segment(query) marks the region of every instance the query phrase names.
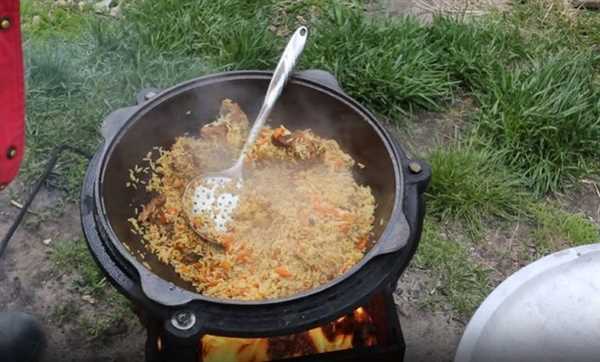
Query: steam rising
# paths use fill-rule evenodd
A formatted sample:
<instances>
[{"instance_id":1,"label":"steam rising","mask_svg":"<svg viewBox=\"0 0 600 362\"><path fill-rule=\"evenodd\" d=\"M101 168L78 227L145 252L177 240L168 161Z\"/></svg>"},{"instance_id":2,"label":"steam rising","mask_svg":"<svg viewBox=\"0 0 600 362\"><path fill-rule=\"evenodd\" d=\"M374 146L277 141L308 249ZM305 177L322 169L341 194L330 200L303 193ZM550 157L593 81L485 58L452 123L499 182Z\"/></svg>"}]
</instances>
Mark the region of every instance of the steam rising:
<instances>
[{"instance_id":1,"label":"steam rising","mask_svg":"<svg viewBox=\"0 0 600 362\"><path fill-rule=\"evenodd\" d=\"M222 149L232 156L245 144L249 128L249 120L238 104L226 98L222 103L218 119L202 127L194 134L178 138L172 147L160 151L160 156L153 167L145 189L158 195L144 205L137 217L129 219L134 233L141 235L146 242L146 247L164 262L170 264L183 279L191 281L197 291L205 295L227 299L256 300L287 297L296 293L312 289L343 274L360 261L371 244L374 219L375 200L369 188L357 184L352 176L353 158L341 150L336 140L321 138L309 130L290 131L282 126L275 128L263 127L253 147L244 156L244 181L239 190L231 181L239 180L235 168L227 169L229 162L213 156ZM236 200L235 204L222 201L223 195ZM138 178L132 178L129 183L138 183Z\"/></svg>"}]
</instances>

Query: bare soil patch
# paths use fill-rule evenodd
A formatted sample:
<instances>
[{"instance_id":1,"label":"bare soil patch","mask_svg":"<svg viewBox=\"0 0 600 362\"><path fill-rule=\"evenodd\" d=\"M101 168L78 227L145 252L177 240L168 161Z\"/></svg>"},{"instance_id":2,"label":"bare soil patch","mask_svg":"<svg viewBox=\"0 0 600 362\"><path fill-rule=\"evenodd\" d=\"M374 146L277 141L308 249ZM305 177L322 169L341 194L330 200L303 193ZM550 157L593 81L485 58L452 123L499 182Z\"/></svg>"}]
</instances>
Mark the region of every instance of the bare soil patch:
<instances>
[{"instance_id":1,"label":"bare soil patch","mask_svg":"<svg viewBox=\"0 0 600 362\"><path fill-rule=\"evenodd\" d=\"M112 316L116 313L106 301L97 298L93 305L83 300L82 294L72 285L77 272L69 273L61 273L54 268L50 258L53 243L63 240L75 240L82 237L80 226L78 205L72 204L62 205L60 192L42 190L32 205L33 214L27 216L24 224L18 229L0 262L0 311L22 311L32 314L44 327L47 340L47 348L44 361L142 361L145 333L132 314L113 320ZM10 204L11 197L21 188L13 184L7 192L0 193L0 234L4 236L19 210ZM48 246L42 242L48 239L52 240ZM37 219L51 211L53 212L37 221ZM100 328L104 333L94 336ZM53 210L55 206L60 206L60 210ZM109 326L104 321L110 321Z\"/></svg>"},{"instance_id":2,"label":"bare soil patch","mask_svg":"<svg viewBox=\"0 0 600 362\"><path fill-rule=\"evenodd\" d=\"M456 320L450 311L451 307L443 304L426 305L429 299L429 294L435 287L435 279L426 271L410 266L401 277L394 296L407 347L405 357L405 361L452 361L457 346L465 327L464 323Z\"/></svg>"},{"instance_id":3,"label":"bare soil patch","mask_svg":"<svg viewBox=\"0 0 600 362\"><path fill-rule=\"evenodd\" d=\"M586 216L593 222L600 226L600 181L596 180L587 179L581 181L576 189L569 192L563 195L559 195L558 198L565 210L575 213L580 213Z\"/></svg>"}]
</instances>

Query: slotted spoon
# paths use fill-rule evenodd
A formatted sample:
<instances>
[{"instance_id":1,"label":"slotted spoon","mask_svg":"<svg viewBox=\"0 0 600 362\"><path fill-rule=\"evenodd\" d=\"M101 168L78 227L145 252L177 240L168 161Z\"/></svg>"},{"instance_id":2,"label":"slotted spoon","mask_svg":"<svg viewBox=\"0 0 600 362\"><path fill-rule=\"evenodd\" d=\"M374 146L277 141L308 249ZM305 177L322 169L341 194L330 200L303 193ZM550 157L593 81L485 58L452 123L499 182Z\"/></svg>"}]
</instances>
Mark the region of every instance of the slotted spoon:
<instances>
[{"instance_id":1,"label":"slotted spoon","mask_svg":"<svg viewBox=\"0 0 600 362\"><path fill-rule=\"evenodd\" d=\"M219 172L205 174L192 180L186 187L183 197L183 203L191 228L202 237L212 242L220 243L217 237L228 232L228 225L239 202L239 196L243 188L243 165L247 154L253 147L261 130L275 105L294 69L307 41L308 29L303 26L296 30L290 39L279 61L269 85L262 105L255 121L244 144L239 157L232 167Z\"/></svg>"}]
</instances>

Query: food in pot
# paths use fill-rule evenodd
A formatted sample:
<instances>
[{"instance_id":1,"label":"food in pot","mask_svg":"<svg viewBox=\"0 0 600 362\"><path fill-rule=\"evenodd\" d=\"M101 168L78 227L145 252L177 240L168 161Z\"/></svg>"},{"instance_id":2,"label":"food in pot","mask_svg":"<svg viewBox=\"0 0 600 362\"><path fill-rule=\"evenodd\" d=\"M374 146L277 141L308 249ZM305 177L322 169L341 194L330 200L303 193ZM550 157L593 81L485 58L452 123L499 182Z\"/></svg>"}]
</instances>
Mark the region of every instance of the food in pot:
<instances>
[{"instance_id":1,"label":"food in pot","mask_svg":"<svg viewBox=\"0 0 600 362\"><path fill-rule=\"evenodd\" d=\"M258 300L286 297L318 286L344 273L361 259L368 248L374 220L375 200L370 188L357 183L352 172L356 162L333 140L320 137L310 130L289 130L283 126L275 128L264 127L254 147L248 155L244 171L244 184L238 204L227 227L228 232L216 235L217 244L204 240L191 229L185 215L182 198L186 184L200 174L225 169L236 159L246 139L249 128L248 118L238 105L230 100L224 100L217 120L200 128L197 133L178 137L170 149L156 149L158 159L151 153L131 173L130 187L144 187L155 196L136 211L136 215L129 219L134 233L142 237L145 246L164 263L171 265L183 279L190 282L202 294L223 299ZM147 171L150 178L146 181L140 175Z\"/></svg>"}]
</instances>

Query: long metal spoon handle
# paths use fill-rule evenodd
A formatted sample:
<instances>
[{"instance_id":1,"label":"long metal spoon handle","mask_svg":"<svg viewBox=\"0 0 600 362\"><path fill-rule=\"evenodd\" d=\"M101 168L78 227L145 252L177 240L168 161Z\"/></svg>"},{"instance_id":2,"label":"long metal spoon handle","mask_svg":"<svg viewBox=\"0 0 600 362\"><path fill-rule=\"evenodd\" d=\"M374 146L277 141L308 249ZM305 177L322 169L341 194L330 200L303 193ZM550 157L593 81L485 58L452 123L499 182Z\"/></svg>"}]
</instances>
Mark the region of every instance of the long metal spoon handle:
<instances>
[{"instance_id":1,"label":"long metal spoon handle","mask_svg":"<svg viewBox=\"0 0 600 362\"><path fill-rule=\"evenodd\" d=\"M263 103L256 119L250 131L239 158L233 168L241 168L247 153L252 149L261 130L275 105L277 100L281 94L285 85L289 79L300 56L305 46L308 35L308 29L302 26L295 31L288 43L282 55L274 72L264 99Z\"/></svg>"}]
</instances>

